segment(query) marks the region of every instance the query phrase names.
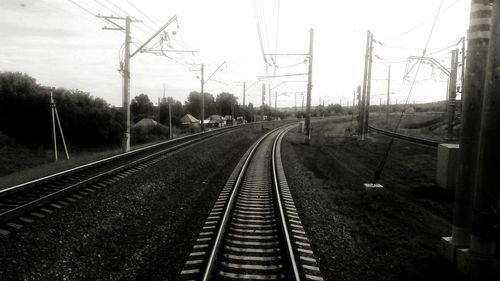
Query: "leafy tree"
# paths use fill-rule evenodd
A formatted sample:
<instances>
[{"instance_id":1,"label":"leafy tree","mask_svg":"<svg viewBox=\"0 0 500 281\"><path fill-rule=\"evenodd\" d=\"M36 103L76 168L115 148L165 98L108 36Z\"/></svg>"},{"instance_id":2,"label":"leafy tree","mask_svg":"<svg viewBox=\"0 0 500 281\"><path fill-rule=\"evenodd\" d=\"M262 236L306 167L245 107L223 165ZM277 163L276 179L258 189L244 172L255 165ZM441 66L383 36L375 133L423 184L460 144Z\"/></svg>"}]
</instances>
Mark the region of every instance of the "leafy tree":
<instances>
[{"instance_id":1,"label":"leafy tree","mask_svg":"<svg viewBox=\"0 0 500 281\"><path fill-rule=\"evenodd\" d=\"M235 113L234 110L234 106L237 105L237 100L238 98L232 94L231 93L223 92L223 93L218 94L215 101L217 110L218 110L219 114L223 116L228 115L232 115Z\"/></svg>"},{"instance_id":2,"label":"leafy tree","mask_svg":"<svg viewBox=\"0 0 500 281\"><path fill-rule=\"evenodd\" d=\"M143 118L149 117L150 119L154 114L154 109L153 102L151 102L147 94L141 94L133 98L130 105L130 110L133 117L134 122L136 122Z\"/></svg>"},{"instance_id":3,"label":"leafy tree","mask_svg":"<svg viewBox=\"0 0 500 281\"><path fill-rule=\"evenodd\" d=\"M185 103L184 108L185 112L190 114L194 116L195 118L200 119L201 113L201 94L198 92L191 92L188 97L188 99ZM217 113L215 102L213 95L208 93L204 93L204 109L205 107L204 117L207 118L211 115Z\"/></svg>"},{"instance_id":4,"label":"leafy tree","mask_svg":"<svg viewBox=\"0 0 500 281\"><path fill-rule=\"evenodd\" d=\"M168 105L170 104L171 108L172 120L172 126L180 127L180 119L185 113L184 109L181 102L173 99L172 97L168 97L166 102L161 104L160 115L161 118L160 123L166 125L168 125L168 113L169 115Z\"/></svg>"}]
</instances>

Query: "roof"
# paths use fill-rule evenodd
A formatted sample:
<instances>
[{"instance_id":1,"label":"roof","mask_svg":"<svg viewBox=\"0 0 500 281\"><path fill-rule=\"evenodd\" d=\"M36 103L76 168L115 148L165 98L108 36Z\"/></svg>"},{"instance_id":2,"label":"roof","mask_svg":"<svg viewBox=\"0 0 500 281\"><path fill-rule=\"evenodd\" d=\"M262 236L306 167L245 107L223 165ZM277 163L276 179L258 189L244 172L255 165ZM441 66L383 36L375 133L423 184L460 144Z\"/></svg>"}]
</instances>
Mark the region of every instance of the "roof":
<instances>
[{"instance_id":1,"label":"roof","mask_svg":"<svg viewBox=\"0 0 500 281\"><path fill-rule=\"evenodd\" d=\"M133 127L150 127L155 126L159 123L154 120L150 118L144 118L140 120L140 121L133 125Z\"/></svg>"},{"instance_id":2,"label":"roof","mask_svg":"<svg viewBox=\"0 0 500 281\"><path fill-rule=\"evenodd\" d=\"M200 123L200 121L191 115L189 114L187 114L183 116L180 120L182 124L199 123Z\"/></svg>"}]
</instances>

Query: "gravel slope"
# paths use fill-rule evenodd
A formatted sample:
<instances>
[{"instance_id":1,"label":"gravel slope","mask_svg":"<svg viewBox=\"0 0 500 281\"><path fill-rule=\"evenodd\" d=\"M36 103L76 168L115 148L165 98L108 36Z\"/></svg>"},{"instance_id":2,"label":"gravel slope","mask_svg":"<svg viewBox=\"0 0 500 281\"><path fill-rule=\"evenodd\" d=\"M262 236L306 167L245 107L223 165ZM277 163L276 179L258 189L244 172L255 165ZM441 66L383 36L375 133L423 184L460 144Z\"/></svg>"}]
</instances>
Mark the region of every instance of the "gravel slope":
<instances>
[{"instance_id":1,"label":"gravel slope","mask_svg":"<svg viewBox=\"0 0 500 281\"><path fill-rule=\"evenodd\" d=\"M103 189L55 213L5 237L0 237L0 280L176 280L207 215L220 190L239 159L247 149L263 132L259 129L245 128L232 133L228 133L194 145L173 154L166 159L157 163Z\"/></svg>"}]
</instances>

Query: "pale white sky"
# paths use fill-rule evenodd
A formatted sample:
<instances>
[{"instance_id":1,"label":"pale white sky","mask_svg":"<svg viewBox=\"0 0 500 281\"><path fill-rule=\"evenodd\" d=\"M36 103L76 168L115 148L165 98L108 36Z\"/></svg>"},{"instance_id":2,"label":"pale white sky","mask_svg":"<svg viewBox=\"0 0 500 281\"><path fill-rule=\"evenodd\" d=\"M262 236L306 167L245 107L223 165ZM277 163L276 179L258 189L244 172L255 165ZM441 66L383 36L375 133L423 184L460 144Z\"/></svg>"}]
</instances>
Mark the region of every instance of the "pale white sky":
<instances>
[{"instance_id":1,"label":"pale white sky","mask_svg":"<svg viewBox=\"0 0 500 281\"><path fill-rule=\"evenodd\" d=\"M165 85L166 95L184 101L190 91L200 91L197 68L188 64L206 63L206 77L224 61L228 63L213 78L224 83L211 81L206 84L205 91L215 95L223 91L234 93L242 100L242 87L240 81L246 81L249 86L266 73L257 32L255 10L259 17L263 35L265 53L274 53L277 43L277 53L308 53L309 27L314 28L313 105L317 105L321 96L327 103L338 103L340 99L351 104L353 91L362 79L366 29L372 29L376 40L382 41L384 45L375 44L374 54L383 59L398 61L392 64L392 91L397 92L390 98L401 103L407 96L410 82L402 82L406 63L404 59L410 55L421 55L441 0L360 0L356 1L292 0L172 0L168 1L150 0L73 0L92 13L124 15L124 11L143 22L132 24L133 41L140 45L160 26L174 15L178 17L178 33L172 36L172 47L199 51L196 55L172 53L172 59L145 53L136 55L131 61L131 96L146 92L154 101L161 96ZM113 105L121 105L121 77L118 71L120 49L124 42L124 32L101 30L104 23L68 0L0 0L0 71L21 71L35 77L41 84L82 90L103 98ZM470 0L443 0L442 8L429 44L430 54L449 69L451 48L439 51L454 44L464 35L468 25ZM446 77L436 69L422 64L410 101L423 102L445 99L446 94ZM372 104L377 104L386 90L386 80L388 63L375 62L373 66ZM306 57L277 57L277 64L281 66L298 65L294 67L278 69L276 74L307 73L307 64L300 64ZM306 83L287 83L275 88L279 93L306 90ZM248 90L247 103L261 104L261 84ZM293 106L293 95L279 97L277 106ZM274 86L283 81L307 80L306 76L273 79ZM175 22L166 30L177 31ZM150 21L139 9L155 22Z\"/></svg>"}]
</instances>

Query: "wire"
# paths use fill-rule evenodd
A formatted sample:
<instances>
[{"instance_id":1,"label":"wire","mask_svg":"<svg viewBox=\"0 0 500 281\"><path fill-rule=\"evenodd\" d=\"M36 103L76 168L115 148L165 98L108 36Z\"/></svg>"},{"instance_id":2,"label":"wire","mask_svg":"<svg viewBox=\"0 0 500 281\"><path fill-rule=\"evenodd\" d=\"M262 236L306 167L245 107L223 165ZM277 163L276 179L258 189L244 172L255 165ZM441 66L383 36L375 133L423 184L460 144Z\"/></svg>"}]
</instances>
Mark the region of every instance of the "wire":
<instances>
[{"instance_id":1,"label":"wire","mask_svg":"<svg viewBox=\"0 0 500 281\"><path fill-rule=\"evenodd\" d=\"M382 159L377 168L374 172L374 178L372 184L373 184L381 178L381 175L393 144L396 137L392 136L389 143L385 153ZM408 102L416 81L417 76L420 69L420 64L418 64L414 77L412 82L402 111L394 129L394 133L397 133L397 131L401 122L407 107ZM421 58L425 57L428 46L431 38L434 31L435 26L441 10L442 5L445 0L441 0L436 14L426 43L422 54Z\"/></svg>"},{"instance_id":2,"label":"wire","mask_svg":"<svg viewBox=\"0 0 500 281\"><path fill-rule=\"evenodd\" d=\"M415 26L397 35L381 40L381 42L385 42L393 40L403 36L414 31L414 30L418 29L426 24L430 21L436 17L430 17ZM457 0L451 4L444 9L443 9L442 13L443 13L457 4L462 0Z\"/></svg>"}]
</instances>

